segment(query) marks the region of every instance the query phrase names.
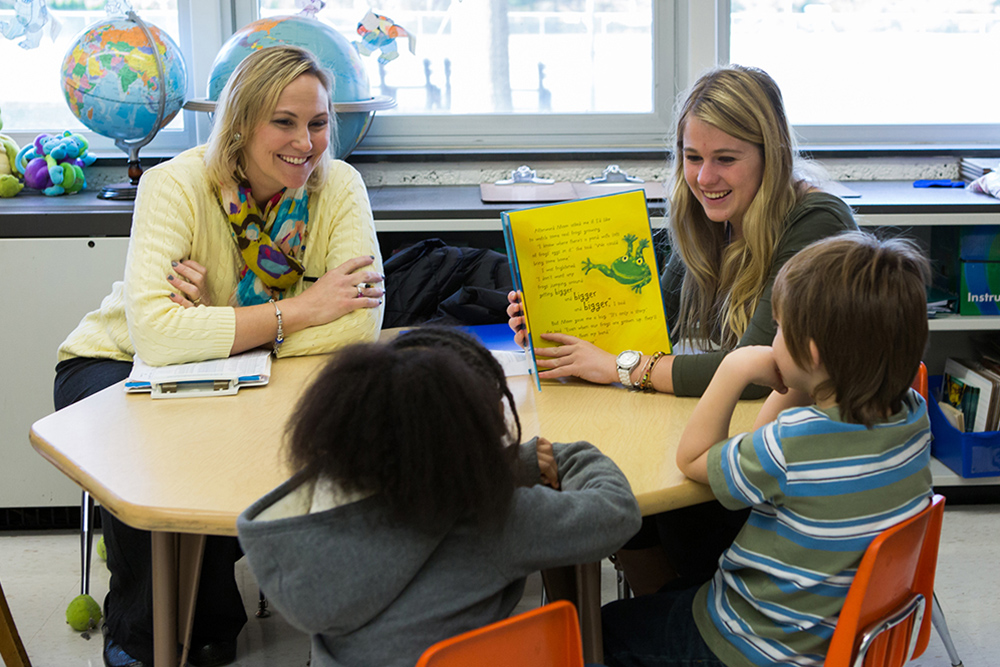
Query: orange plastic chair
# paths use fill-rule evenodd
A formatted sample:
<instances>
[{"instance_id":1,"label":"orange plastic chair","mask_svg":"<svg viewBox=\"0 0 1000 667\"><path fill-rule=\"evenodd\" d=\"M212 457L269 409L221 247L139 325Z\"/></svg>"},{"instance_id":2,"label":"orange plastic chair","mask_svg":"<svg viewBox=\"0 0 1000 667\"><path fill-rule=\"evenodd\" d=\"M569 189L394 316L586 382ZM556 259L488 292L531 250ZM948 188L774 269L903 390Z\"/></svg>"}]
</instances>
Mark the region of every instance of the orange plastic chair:
<instances>
[{"instance_id":1,"label":"orange plastic chair","mask_svg":"<svg viewBox=\"0 0 1000 667\"><path fill-rule=\"evenodd\" d=\"M928 400L928 372L925 363L921 360L917 374L913 382L912 387L915 390L926 400Z\"/></svg>"},{"instance_id":2,"label":"orange plastic chair","mask_svg":"<svg viewBox=\"0 0 1000 667\"><path fill-rule=\"evenodd\" d=\"M456 636L436 643L423 653L416 667L467 667L472 664L478 667L580 667L584 666L579 622L575 607L569 601L557 601L532 610Z\"/></svg>"},{"instance_id":3,"label":"orange plastic chair","mask_svg":"<svg viewBox=\"0 0 1000 667\"><path fill-rule=\"evenodd\" d=\"M952 667L962 667L963 663L952 640L944 613L935 594L933 598L932 623L943 643L948 654ZM912 386L927 401L929 400L928 373L925 362L921 362Z\"/></svg>"},{"instance_id":4,"label":"orange plastic chair","mask_svg":"<svg viewBox=\"0 0 1000 667\"><path fill-rule=\"evenodd\" d=\"M884 531L868 546L846 598L825 661L825 667L899 667L924 652L928 643L931 621L930 605L933 599L933 589L944 504L944 496L934 495L930 505L919 514Z\"/></svg>"}]
</instances>

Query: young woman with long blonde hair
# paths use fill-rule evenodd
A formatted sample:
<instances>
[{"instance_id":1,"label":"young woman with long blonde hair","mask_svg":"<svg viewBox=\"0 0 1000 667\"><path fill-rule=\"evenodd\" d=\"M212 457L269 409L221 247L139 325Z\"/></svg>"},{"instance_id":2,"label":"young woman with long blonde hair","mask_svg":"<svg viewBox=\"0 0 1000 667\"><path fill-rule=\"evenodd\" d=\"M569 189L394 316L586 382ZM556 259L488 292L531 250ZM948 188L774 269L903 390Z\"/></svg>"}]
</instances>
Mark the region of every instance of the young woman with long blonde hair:
<instances>
[{"instance_id":1,"label":"young woman with long blonde hair","mask_svg":"<svg viewBox=\"0 0 1000 667\"><path fill-rule=\"evenodd\" d=\"M776 333L770 308L771 286L782 265L801 248L816 240L856 227L850 208L838 197L821 191L805 174L809 165L798 157L779 88L768 74L756 68L733 65L712 70L695 83L678 111L669 215L671 256L660 277L672 341L688 341L701 353L658 356L650 374L653 390L700 397L725 354L739 346L770 343ZM651 349L645 351L633 366L621 369L616 357L622 350L604 350L576 337L554 332L541 335L561 346L536 349L541 378L576 376L602 385L620 381L624 369L633 386L653 362ZM511 292L510 324L523 341L523 320L517 294ZM768 389L751 386L743 397L762 397Z\"/></svg>"},{"instance_id":2,"label":"young woman with long blonde hair","mask_svg":"<svg viewBox=\"0 0 1000 667\"><path fill-rule=\"evenodd\" d=\"M726 354L739 347L771 344L776 332L771 305L771 288L781 267L800 250L813 242L857 227L849 207L840 198L819 189L806 175L810 165L798 156L778 85L765 71L733 64L707 72L692 87L678 110L669 216L671 255L660 279L672 341L689 343L699 353L663 355L647 350L628 355L619 350L603 350L585 340L559 333L542 333L542 337L562 345L536 349L541 378L573 376L604 385L620 381L632 388L648 371L652 389L682 396L702 396ZM746 519L747 512L729 512L715 501L646 518L639 534L617 555L636 593L651 592L672 578L671 586L691 587L711 578L720 554L730 545ZM510 324L523 342L523 319L517 293L510 293ZM749 385L741 398L760 398L771 391L768 387Z\"/></svg>"}]
</instances>

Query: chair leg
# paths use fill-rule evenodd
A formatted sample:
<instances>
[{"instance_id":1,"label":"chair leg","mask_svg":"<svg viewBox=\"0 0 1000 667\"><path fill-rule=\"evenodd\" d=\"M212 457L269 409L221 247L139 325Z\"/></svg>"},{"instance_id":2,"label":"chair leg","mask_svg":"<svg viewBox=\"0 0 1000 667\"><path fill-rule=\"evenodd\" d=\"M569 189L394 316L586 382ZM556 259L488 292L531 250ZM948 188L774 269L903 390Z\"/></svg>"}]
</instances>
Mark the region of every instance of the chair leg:
<instances>
[{"instance_id":1,"label":"chair leg","mask_svg":"<svg viewBox=\"0 0 1000 667\"><path fill-rule=\"evenodd\" d=\"M951 663L953 667L962 667L963 664L958 654L951 637L943 611L940 606L935 592L933 596L933 603L931 619L934 627L944 644Z\"/></svg>"},{"instance_id":2,"label":"chair leg","mask_svg":"<svg viewBox=\"0 0 1000 667\"><path fill-rule=\"evenodd\" d=\"M259 589L259 593L258 608L254 615L258 618L266 618L271 615L268 606L268 602L262 589Z\"/></svg>"},{"instance_id":3,"label":"chair leg","mask_svg":"<svg viewBox=\"0 0 1000 667\"><path fill-rule=\"evenodd\" d=\"M92 556L93 526L95 507L94 500L87 491L83 491L81 506L81 568L82 572L81 587L81 594L89 595Z\"/></svg>"},{"instance_id":4,"label":"chair leg","mask_svg":"<svg viewBox=\"0 0 1000 667\"><path fill-rule=\"evenodd\" d=\"M1 586L0 587L0 658L7 667L30 667L30 661L18 633Z\"/></svg>"},{"instance_id":5,"label":"chair leg","mask_svg":"<svg viewBox=\"0 0 1000 667\"><path fill-rule=\"evenodd\" d=\"M623 600L632 597L632 592L619 559L617 558L617 554L612 554L609 558L615 568L617 588L617 600Z\"/></svg>"}]
</instances>

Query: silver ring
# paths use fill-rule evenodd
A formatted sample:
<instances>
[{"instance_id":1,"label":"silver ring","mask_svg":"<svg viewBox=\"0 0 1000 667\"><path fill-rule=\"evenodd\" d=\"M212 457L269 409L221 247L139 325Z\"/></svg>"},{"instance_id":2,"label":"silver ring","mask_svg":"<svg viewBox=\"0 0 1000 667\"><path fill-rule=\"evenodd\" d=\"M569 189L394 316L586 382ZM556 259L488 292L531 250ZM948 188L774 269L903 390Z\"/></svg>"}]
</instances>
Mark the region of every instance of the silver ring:
<instances>
[{"instance_id":1,"label":"silver ring","mask_svg":"<svg viewBox=\"0 0 1000 667\"><path fill-rule=\"evenodd\" d=\"M357 285L357 298L361 298L364 296L363 293L363 285L365 285L365 283L360 283L362 284Z\"/></svg>"}]
</instances>

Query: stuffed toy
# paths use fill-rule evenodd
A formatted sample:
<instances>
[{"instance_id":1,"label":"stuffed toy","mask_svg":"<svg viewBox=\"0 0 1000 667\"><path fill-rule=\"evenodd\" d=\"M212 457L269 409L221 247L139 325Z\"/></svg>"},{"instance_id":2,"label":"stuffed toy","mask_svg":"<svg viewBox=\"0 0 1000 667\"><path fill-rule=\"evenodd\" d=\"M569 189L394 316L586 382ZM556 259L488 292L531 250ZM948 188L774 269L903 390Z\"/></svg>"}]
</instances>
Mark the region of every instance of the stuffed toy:
<instances>
[{"instance_id":1,"label":"stuffed toy","mask_svg":"<svg viewBox=\"0 0 1000 667\"><path fill-rule=\"evenodd\" d=\"M41 134L37 136L32 144L21 149L17 154L14 168L23 175L25 184L31 188L40 190L46 195L51 196L76 193L86 187L86 179L83 169L95 161L96 157L88 153L89 144L84 137L66 130L60 135Z\"/></svg>"},{"instance_id":2,"label":"stuffed toy","mask_svg":"<svg viewBox=\"0 0 1000 667\"><path fill-rule=\"evenodd\" d=\"M369 10L357 27L357 32L363 40L354 44L357 50L362 56L367 56L380 49L379 63L386 64L399 56L396 41L397 37L408 37L410 52L415 54L415 36L406 31L403 27L396 24L392 19Z\"/></svg>"},{"instance_id":3,"label":"stuffed toy","mask_svg":"<svg viewBox=\"0 0 1000 667\"><path fill-rule=\"evenodd\" d=\"M34 49L40 44L44 26L49 23L50 36L54 42L61 26L51 15L46 7L45 0L13 0L10 4L14 4L14 20L6 20L0 21L0 34L10 40L23 38L19 44L22 49Z\"/></svg>"},{"instance_id":4,"label":"stuffed toy","mask_svg":"<svg viewBox=\"0 0 1000 667\"><path fill-rule=\"evenodd\" d=\"M19 149L15 141L7 135L0 133L0 197L9 198L14 196L23 189L24 185L19 179L15 167L17 154ZM3 126L2 119L0 119L0 130Z\"/></svg>"}]
</instances>

